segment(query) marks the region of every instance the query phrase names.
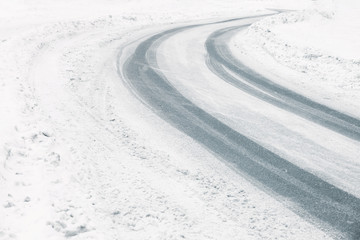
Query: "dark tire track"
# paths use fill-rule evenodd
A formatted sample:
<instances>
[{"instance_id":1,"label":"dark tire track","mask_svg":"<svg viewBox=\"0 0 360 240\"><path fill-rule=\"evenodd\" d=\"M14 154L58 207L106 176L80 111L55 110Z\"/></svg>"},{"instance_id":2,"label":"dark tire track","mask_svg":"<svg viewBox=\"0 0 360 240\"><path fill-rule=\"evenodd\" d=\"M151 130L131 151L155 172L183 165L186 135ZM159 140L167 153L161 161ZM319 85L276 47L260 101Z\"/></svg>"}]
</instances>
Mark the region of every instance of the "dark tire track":
<instances>
[{"instance_id":1,"label":"dark tire track","mask_svg":"<svg viewBox=\"0 0 360 240\"><path fill-rule=\"evenodd\" d=\"M262 100L270 103L276 106L327 128L355 140L360 141L360 120L318 103L278 84L262 76L248 67L233 56L227 45L227 41L238 31L244 27L230 27L219 30L210 35L205 44L209 56L208 65L218 76L234 86ZM233 75L229 74L225 69L231 71Z\"/></svg>"},{"instance_id":2,"label":"dark tire track","mask_svg":"<svg viewBox=\"0 0 360 240\"><path fill-rule=\"evenodd\" d=\"M291 163L229 127L192 103L173 87L162 73L157 70L156 55L157 47L169 37L190 28L199 27L204 25L192 25L168 30L150 37L139 44L132 55L123 66L119 66L119 72L124 74L127 85L134 94L157 114L169 123L201 144L214 154L229 164L235 169L249 178L252 182L282 201L294 203L289 208L303 217L311 221L320 221L325 231L331 231L329 227L340 233L341 236L349 238L356 239L360 237L360 200L348 193L324 181L318 177L306 171ZM236 19L228 21L236 21L241 19ZM218 23L226 23L226 20Z\"/></svg>"}]
</instances>

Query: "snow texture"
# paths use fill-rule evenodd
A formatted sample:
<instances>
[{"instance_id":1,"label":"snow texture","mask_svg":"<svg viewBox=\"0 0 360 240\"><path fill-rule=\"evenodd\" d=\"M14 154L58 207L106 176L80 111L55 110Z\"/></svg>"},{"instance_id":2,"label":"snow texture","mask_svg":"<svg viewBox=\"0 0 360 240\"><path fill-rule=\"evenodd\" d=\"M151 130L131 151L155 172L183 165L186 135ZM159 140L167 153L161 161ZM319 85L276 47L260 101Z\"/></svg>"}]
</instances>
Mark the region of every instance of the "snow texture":
<instances>
[{"instance_id":1,"label":"snow texture","mask_svg":"<svg viewBox=\"0 0 360 240\"><path fill-rule=\"evenodd\" d=\"M227 239L327 239L326 230L303 220L270 196L262 192L190 139L166 124L138 101L124 85L116 70L118 53L126 44L175 22L185 22L190 20L223 18L263 12L265 8L302 8L312 5L307 1L248 1L226 0L186 1L172 0L166 1L56 0L52 1L38 0L21 1L16 0L0 2L0 180L0 239ZM284 43L277 34L263 33L264 25L278 27L278 32L284 32L278 24L266 23L270 21L281 22L285 19L307 19L307 12L290 13L256 24L249 29L248 36L257 38L256 45L266 40L270 54L283 64L291 65L300 72L311 58L316 66L307 66L307 73L317 79L322 73L322 65L334 66L336 74L348 74L349 78L342 81L341 100L348 91L359 91L356 72L359 66L358 59L342 57L338 58L301 47L292 48L278 47ZM360 95L354 92L345 99L349 101ZM284 49L280 56L275 56L275 50ZM286 61L297 61L297 65Z\"/></svg>"}]
</instances>

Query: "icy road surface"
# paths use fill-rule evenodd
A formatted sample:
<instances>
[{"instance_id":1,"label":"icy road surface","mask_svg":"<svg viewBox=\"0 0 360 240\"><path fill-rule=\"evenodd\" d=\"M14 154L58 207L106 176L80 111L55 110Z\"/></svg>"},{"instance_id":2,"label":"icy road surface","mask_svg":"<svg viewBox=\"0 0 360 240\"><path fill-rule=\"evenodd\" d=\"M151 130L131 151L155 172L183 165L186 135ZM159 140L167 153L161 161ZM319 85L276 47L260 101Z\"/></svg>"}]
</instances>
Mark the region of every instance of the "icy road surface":
<instances>
[{"instance_id":1,"label":"icy road surface","mask_svg":"<svg viewBox=\"0 0 360 240\"><path fill-rule=\"evenodd\" d=\"M119 60L119 76L124 76L129 87L137 97L153 111L166 121L198 142L260 188L276 197L299 215L311 221L319 222L324 226L329 226L340 235L355 239L360 237L360 202L356 185L351 181L340 183L336 181L335 176L327 175L282 153L276 149L286 147L286 136L293 136L292 141L304 146L303 151L314 161L320 158L336 162L342 159L335 159L331 147L316 142L316 138L292 126L292 120L311 129L322 129L313 134L330 134L355 151L360 139L360 120L354 117L323 105L282 86L260 75L233 57L226 45L233 34L257 20L263 16L255 16L210 23L176 27L159 33L130 45L130 51L134 53L126 60ZM263 136L254 137L248 130L261 133L268 128L274 128L272 138L282 138L283 142L266 142L267 135L271 134L271 130ZM257 117L264 120L263 125L242 124L241 121L251 121ZM311 155L306 148L320 148L322 156ZM171 51L180 44L187 48L183 50ZM276 122L276 115L284 115L282 122ZM225 87L216 87L216 84L231 84ZM204 70L203 64L210 68ZM262 107L267 110L258 109Z\"/></svg>"}]
</instances>

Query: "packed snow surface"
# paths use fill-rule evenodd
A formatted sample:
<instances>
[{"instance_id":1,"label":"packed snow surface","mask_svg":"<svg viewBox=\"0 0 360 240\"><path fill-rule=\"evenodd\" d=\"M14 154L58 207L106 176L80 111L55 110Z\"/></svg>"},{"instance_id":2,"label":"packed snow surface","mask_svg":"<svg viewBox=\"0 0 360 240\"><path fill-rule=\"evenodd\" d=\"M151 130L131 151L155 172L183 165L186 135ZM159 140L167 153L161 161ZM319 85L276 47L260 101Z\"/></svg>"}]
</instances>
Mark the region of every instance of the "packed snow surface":
<instances>
[{"instance_id":1,"label":"packed snow surface","mask_svg":"<svg viewBox=\"0 0 360 240\"><path fill-rule=\"evenodd\" d=\"M285 67L294 80L288 84L298 87L296 80L306 64L309 79L300 90L323 98L325 102L337 105L346 104L345 110L358 115L359 93L359 56L354 49L359 49L358 34L349 34L359 26L355 21L343 26L346 16L335 6L321 15L311 1L263 1L213 0L197 1L189 0L147 1L143 0L123 1L16 0L0 2L0 215L0 239L237 239L326 239L331 237L315 223L309 223L239 175L191 139L164 122L138 100L127 88L117 72L118 54L129 55L121 49L136 40L174 24L243 16L270 12L265 8L288 9L308 9L302 12L288 13L264 20L250 27L245 37L257 39L250 45L245 45L260 59L276 59L266 64L279 72ZM299 42L302 34L313 34L315 39L331 37L333 27L343 35L324 45L318 40ZM233 48L238 52L245 35L234 37ZM309 24L320 30L307 33ZM324 80L327 87L318 95L320 86L324 86ZM271 29L271 35L263 32L264 27ZM267 50L261 47L263 42L269 44ZM287 25L280 21L285 18L290 20ZM330 65L335 71L325 71ZM283 43L291 45L290 52ZM333 46L342 46L337 51ZM314 64L308 62L315 58Z\"/></svg>"}]
</instances>

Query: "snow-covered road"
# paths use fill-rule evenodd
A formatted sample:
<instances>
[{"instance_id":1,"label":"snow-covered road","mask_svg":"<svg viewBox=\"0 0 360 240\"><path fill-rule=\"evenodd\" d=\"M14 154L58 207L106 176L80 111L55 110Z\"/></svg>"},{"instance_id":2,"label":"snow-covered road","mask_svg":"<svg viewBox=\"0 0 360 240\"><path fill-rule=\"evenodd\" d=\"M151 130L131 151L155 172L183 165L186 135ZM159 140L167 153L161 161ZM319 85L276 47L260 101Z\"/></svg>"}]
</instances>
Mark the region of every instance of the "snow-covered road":
<instances>
[{"instance_id":1,"label":"snow-covered road","mask_svg":"<svg viewBox=\"0 0 360 240\"><path fill-rule=\"evenodd\" d=\"M328 239L357 238L360 174L358 128L330 113L297 101L282 92L284 87L348 115L360 117L356 102L343 108L330 97L324 103L311 91L298 90L294 78L288 81L289 69L274 77L268 69L275 61L258 64L253 56L260 56L261 51L247 51L263 40L255 37L272 22L271 17L281 16L267 9L306 8L314 1L282 0L153 0L14 0L0 2L0 239L135 239L207 239ZM262 78L275 83L281 88L278 94L232 70L231 63L237 66L240 62ZM319 114L324 118L330 116L330 125L313 119ZM356 78L357 61L351 61L352 76ZM348 104L357 97L353 90L345 100ZM308 81L306 90L321 91Z\"/></svg>"},{"instance_id":2,"label":"snow-covered road","mask_svg":"<svg viewBox=\"0 0 360 240\"><path fill-rule=\"evenodd\" d=\"M241 112L237 110L236 95L248 95L257 99L262 102L255 101L254 105L268 104L266 113L284 111L289 115L288 120L306 121L301 125L316 124L329 130L351 139L344 141L346 145L349 140L355 152L359 139L359 120L355 118L320 104L291 90L285 88L263 77L239 62L232 56L226 45L228 38L232 36L234 31L247 26L262 16L254 16L248 18L234 19L207 24L199 24L175 28L159 33L141 41L124 65L119 67L130 88L143 103L169 123L198 142L238 171L246 176L263 190L271 192L274 196L284 202L292 203L290 208L300 215L312 220L320 220L323 224L327 224L351 238L359 237L360 224L358 220L360 215L360 200L350 193L325 181L318 176L305 169L310 167L303 163L296 165L290 161L271 151L260 144L243 134L249 126L245 124L235 130L225 122L236 121ZM215 74L239 90L224 101L231 115L227 115L220 120L215 116L222 115L221 111L211 110L207 112L202 108L193 103L190 99L198 98L201 102L208 100L203 98L204 92L200 97L187 94L187 98L173 86L185 81L202 83L201 92L210 91L208 82L219 81L216 76L202 72L202 76L188 75L193 73L187 65L194 64L193 68L202 69L197 64L202 61L207 64ZM182 65L173 59L185 59L186 67L180 67L182 73L177 70L175 75L171 66L163 68L159 63L158 51L166 56L161 60L176 68ZM202 54L201 58L195 58L193 53L190 59L176 54L183 54L199 51L199 46L191 41L202 42L207 54ZM223 88L217 88L215 94L210 94L212 98L211 107L214 108L214 102L219 102L218 96L225 94L229 95L229 91L222 93ZM180 40L189 49L175 54L171 50ZM345 185L357 193L357 184L350 180ZM172 48L161 49L161 45L168 41L175 42ZM192 39L189 43L183 35L188 34L190 28ZM290 126L286 126L286 132L295 132ZM168 80L167 76L173 77L174 85ZM330 149L326 149L328 157L333 154ZM282 148L270 143L271 148ZM283 134L283 133L273 133L272 137ZM346 172L356 176L357 172ZM203 26L207 30L197 30ZM306 135L306 131L299 134ZM315 146L320 144L313 142ZM259 132L258 128L253 131Z\"/></svg>"}]
</instances>

